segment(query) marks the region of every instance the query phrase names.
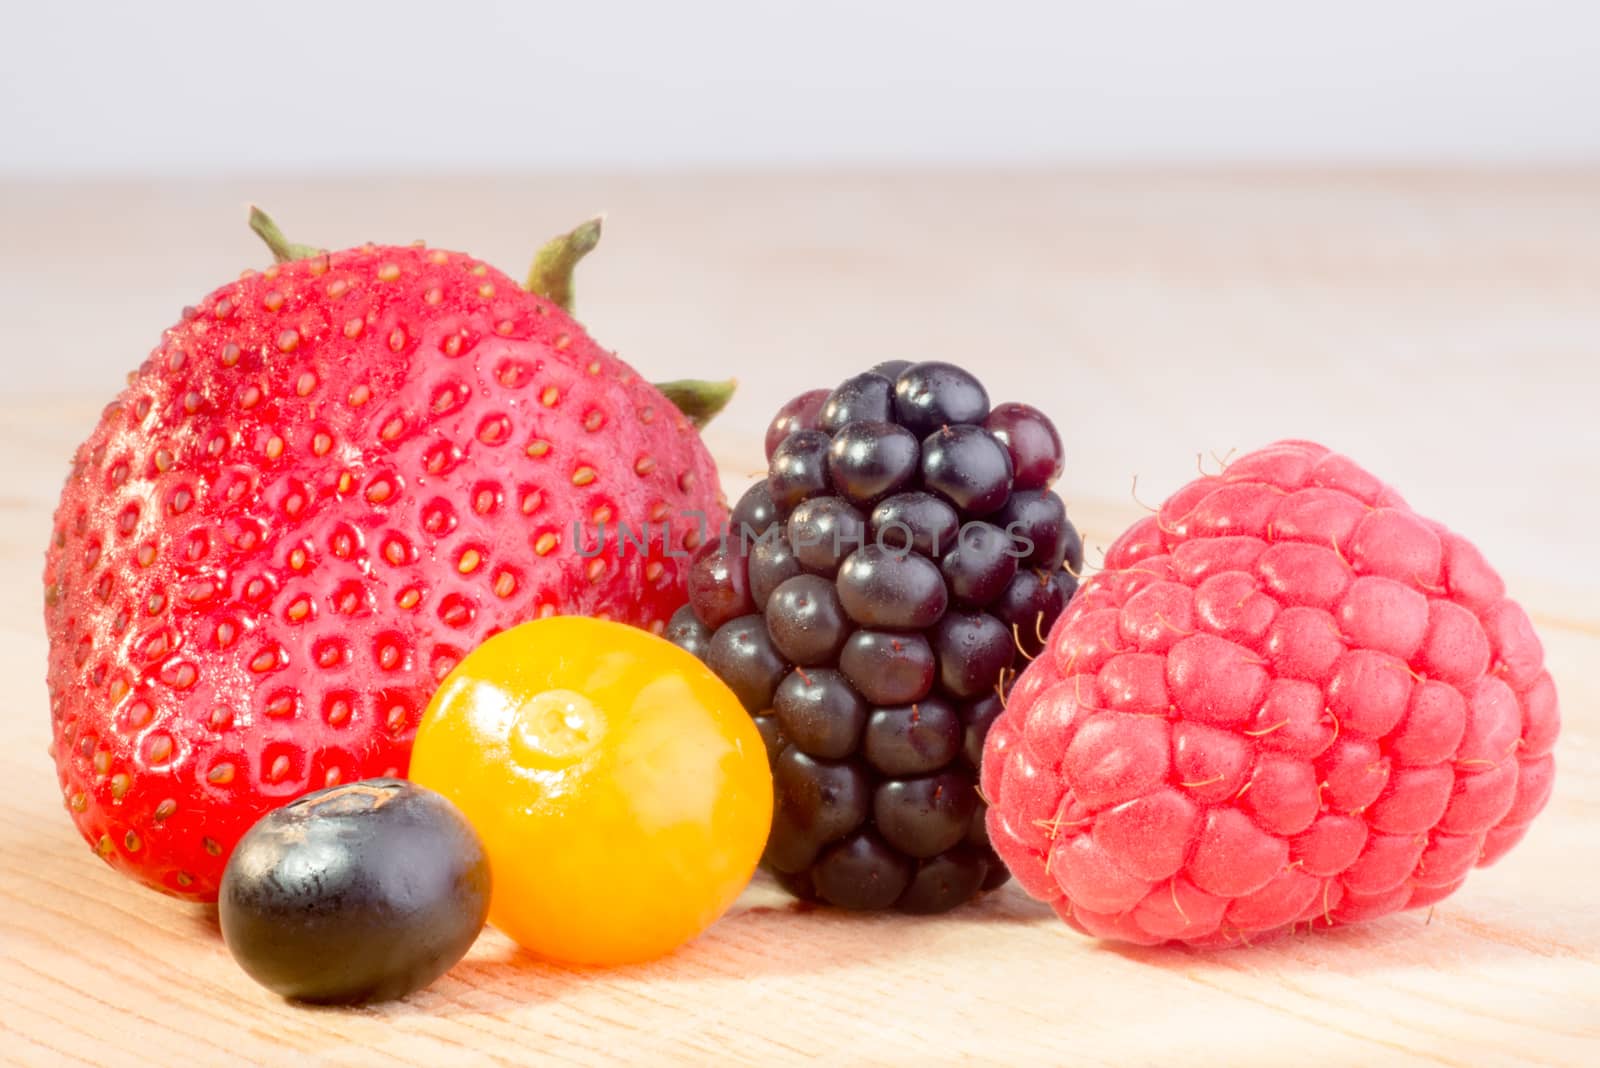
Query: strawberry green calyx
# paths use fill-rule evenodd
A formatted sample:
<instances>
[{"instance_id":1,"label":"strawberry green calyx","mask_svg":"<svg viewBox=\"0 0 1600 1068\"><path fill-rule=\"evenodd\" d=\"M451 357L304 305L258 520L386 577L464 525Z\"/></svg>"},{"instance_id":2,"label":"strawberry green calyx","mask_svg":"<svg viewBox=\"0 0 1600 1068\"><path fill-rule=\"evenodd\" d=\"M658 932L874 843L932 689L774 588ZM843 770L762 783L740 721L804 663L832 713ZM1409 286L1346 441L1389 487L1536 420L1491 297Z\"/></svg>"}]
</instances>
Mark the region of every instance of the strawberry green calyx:
<instances>
[{"instance_id":1,"label":"strawberry green calyx","mask_svg":"<svg viewBox=\"0 0 1600 1068\"><path fill-rule=\"evenodd\" d=\"M272 252L276 262L280 263L310 258L320 254L321 250L313 246L289 242L272 218L257 206L250 205L249 226L264 242Z\"/></svg>"},{"instance_id":2,"label":"strawberry green calyx","mask_svg":"<svg viewBox=\"0 0 1600 1068\"><path fill-rule=\"evenodd\" d=\"M736 378L719 381L690 379L655 383L656 388L672 402L697 429L705 427L729 402L737 386Z\"/></svg>"},{"instance_id":3,"label":"strawberry green calyx","mask_svg":"<svg viewBox=\"0 0 1600 1068\"><path fill-rule=\"evenodd\" d=\"M574 294L572 276L579 261L597 246L602 232L603 216L597 216L581 224L572 230L549 241L536 254L525 287L529 291L552 301L570 313L573 308Z\"/></svg>"},{"instance_id":4,"label":"strawberry green calyx","mask_svg":"<svg viewBox=\"0 0 1600 1068\"><path fill-rule=\"evenodd\" d=\"M597 216L546 243L536 255L525 286L528 291L552 301L570 314L573 308L574 296L573 274L579 262L596 247L602 234L603 216ZM696 428L702 428L728 404L736 388L736 379L718 381L685 379L655 383L656 387L683 413Z\"/></svg>"},{"instance_id":5,"label":"strawberry green calyx","mask_svg":"<svg viewBox=\"0 0 1600 1068\"><path fill-rule=\"evenodd\" d=\"M548 299L570 313L573 305L573 273L581 259L596 247L601 236L603 217L597 216L546 243L536 255L525 286L528 291ZM674 404L697 429L702 428L729 403L736 386L734 379L719 381L684 379L655 384L657 388ZM259 208L251 204L249 218L250 228L264 241L278 263L312 258L324 252L318 247L289 241L272 218Z\"/></svg>"}]
</instances>

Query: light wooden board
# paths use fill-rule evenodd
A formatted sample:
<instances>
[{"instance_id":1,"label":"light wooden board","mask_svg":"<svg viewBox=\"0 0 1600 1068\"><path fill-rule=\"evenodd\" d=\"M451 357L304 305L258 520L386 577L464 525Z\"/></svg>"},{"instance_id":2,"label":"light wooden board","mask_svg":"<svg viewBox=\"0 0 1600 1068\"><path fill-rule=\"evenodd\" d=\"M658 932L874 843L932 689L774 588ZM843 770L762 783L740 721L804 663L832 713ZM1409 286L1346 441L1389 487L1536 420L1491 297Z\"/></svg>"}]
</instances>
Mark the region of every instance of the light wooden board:
<instances>
[{"instance_id":1,"label":"light wooden board","mask_svg":"<svg viewBox=\"0 0 1600 1068\"><path fill-rule=\"evenodd\" d=\"M12 684L0 721L0 1063L284 1063L384 1064L756 1062L1275 1065L1294 1063L1594 1064L1600 1061L1600 922L1594 900L1600 845L1600 590L1592 544L1600 512L1600 174L1140 174L599 178L236 186L0 187L0 456L0 675ZM1013 887L945 918L862 917L796 909L762 880L704 938L659 964L606 972L537 963L491 930L452 973L406 1002L355 1011L292 1008L256 987L229 961L209 913L130 886L93 857L64 815L48 756L39 578L49 513L72 446L180 305L259 257L239 226L239 204L256 196L305 241L429 238L478 251L514 270L537 237L597 206L612 209L608 247L583 270L582 307L596 334L655 376L739 368L745 392L712 440L732 487L754 470L763 418L786 396L888 355L943 356L980 366L997 393L1041 401L1061 418L1073 461L1063 485L1093 547L1141 513L1126 487L1153 501L1191 475L1195 455L1289 435L1325 438L1392 478L1416 503L1480 540L1538 620L1565 711L1555 797L1523 845L1435 910L1242 951L1122 950L1079 938Z\"/></svg>"}]
</instances>

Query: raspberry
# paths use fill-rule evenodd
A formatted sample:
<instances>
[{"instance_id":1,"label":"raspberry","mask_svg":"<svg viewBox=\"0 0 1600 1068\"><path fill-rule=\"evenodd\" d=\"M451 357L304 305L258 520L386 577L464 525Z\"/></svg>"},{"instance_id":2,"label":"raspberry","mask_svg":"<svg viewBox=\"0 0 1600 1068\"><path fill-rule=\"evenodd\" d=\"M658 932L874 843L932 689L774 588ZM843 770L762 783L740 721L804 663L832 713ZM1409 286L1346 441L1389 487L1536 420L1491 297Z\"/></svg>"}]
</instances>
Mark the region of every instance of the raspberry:
<instances>
[{"instance_id":1,"label":"raspberry","mask_svg":"<svg viewBox=\"0 0 1600 1068\"><path fill-rule=\"evenodd\" d=\"M707 661L754 714L772 761L775 790L774 822L763 862L786 888L801 897L848 908L930 913L953 908L1010 877L987 843L976 773L986 732L1001 708L998 693L1025 653L1034 653L1075 588L1082 543L1049 485L1062 468L1060 438L1043 413L1020 403L993 408L978 379L950 364L891 361L848 379L834 390L804 393L779 409L766 438L770 472L734 507L732 529L700 550L689 571L690 605L674 617L666 636Z\"/></svg>"},{"instance_id":2,"label":"raspberry","mask_svg":"<svg viewBox=\"0 0 1600 1068\"><path fill-rule=\"evenodd\" d=\"M1520 840L1551 794L1559 716L1555 691L1530 620L1472 544L1411 510L1394 491L1347 459L1309 442L1290 441L1241 457L1220 475L1194 481L1121 536L1049 634L1046 650L1022 673L988 735L982 769L990 841L1023 887L1083 933L1142 944L1231 945L1293 931L1361 921L1437 902L1460 886L1472 866L1491 864Z\"/></svg>"}]
</instances>

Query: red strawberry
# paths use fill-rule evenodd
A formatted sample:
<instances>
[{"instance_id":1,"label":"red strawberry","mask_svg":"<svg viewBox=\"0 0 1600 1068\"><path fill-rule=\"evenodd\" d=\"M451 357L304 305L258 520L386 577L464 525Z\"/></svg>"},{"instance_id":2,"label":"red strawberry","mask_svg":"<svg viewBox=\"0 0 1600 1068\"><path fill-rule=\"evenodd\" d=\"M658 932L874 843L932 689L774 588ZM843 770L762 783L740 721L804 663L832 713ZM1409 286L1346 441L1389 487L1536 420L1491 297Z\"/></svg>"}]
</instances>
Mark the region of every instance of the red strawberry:
<instances>
[{"instance_id":1,"label":"red strawberry","mask_svg":"<svg viewBox=\"0 0 1600 1068\"><path fill-rule=\"evenodd\" d=\"M1559 716L1555 691L1530 621L1477 550L1463 538L1414 513L1394 491L1346 458L1306 442L1283 442L1232 462L1223 475L1192 482L1112 545L1104 571L1083 586L1050 635L1047 650L1020 676L988 737L982 771L991 841L1023 887L1088 934L1141 943L1235 944L1286 932L1298 923L1329 927L1430 904L1456 890L1472 866L1491 863L1518 842L1550 796Z\"/></svg>"},{"instance_id":2,"label":"red strawberry","mask_svg":"<svg viewBox=\"0 0 1600 1068\"><path fill-rule=\"evenodd\" d=\"M533 617L561 612L614 618L658 631L683 600L687 552L700 543L697 515L714 527L725 516L715 468L690 421L667 397L593 342L560 305L466 255L423 247L363 247L326 255L287 244L262 216L256 223L283 262L215 290L170 329L78 452L58 508L44 575L54 753L65 798L79 830L113 866L166 892L210 900L234 841L264 812L313 787L406 771L414 728L438 681L474 646L497 631ZM531 283L566 303L571 267L599 234L593 223L546 248ZM637 538L649 523L648 552L619 540L619 528Z\"/></svg>"}]
</instances>

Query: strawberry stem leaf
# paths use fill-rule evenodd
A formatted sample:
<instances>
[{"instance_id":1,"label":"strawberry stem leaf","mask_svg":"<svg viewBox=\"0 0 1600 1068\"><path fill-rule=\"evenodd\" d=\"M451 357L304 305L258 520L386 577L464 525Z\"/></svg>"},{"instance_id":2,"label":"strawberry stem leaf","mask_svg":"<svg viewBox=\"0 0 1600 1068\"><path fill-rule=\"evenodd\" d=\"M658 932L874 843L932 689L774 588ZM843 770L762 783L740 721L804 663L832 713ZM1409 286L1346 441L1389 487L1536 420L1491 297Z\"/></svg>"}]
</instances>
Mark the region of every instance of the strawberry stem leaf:
<instances>
[{"instance_id":1,"label":"strawberry stem leaf","mask_svg":"<svg viewBox=\"0 0 1600 1068\"><path fill-rule=\"evenodd\" d=\"M546 243L536 255L525 285L526 290L552 301L569 313L573 307L573 273L580 260L597 246L601 234L603 217L595 217Z\"/></svg>"},{"instance_id":2,"label":"strawberry stem leaf","mask_svg":"<svg viewBox=\"0 0 1600 1068\"><path fill-rule=\"evenodd\" d=\"M667 397L689 420L698 429L704 428L730 401L738 384L735 379L717 381L686 379L655 383L655 387Z\"/></svg>"},{"instance_id":3,"label":"strawberry stem leaf","mask_svg":"<svg viewBox=\"0 0 1600 1068\"><path fill-rule=\"evenodd\" d=\"M313 246L289 242L272 218L257 206L250 205L249 226L264 242L271 251L276 262L280 263L309 258L319 255L321 250Z\"/></svg>"}]
</instances>

